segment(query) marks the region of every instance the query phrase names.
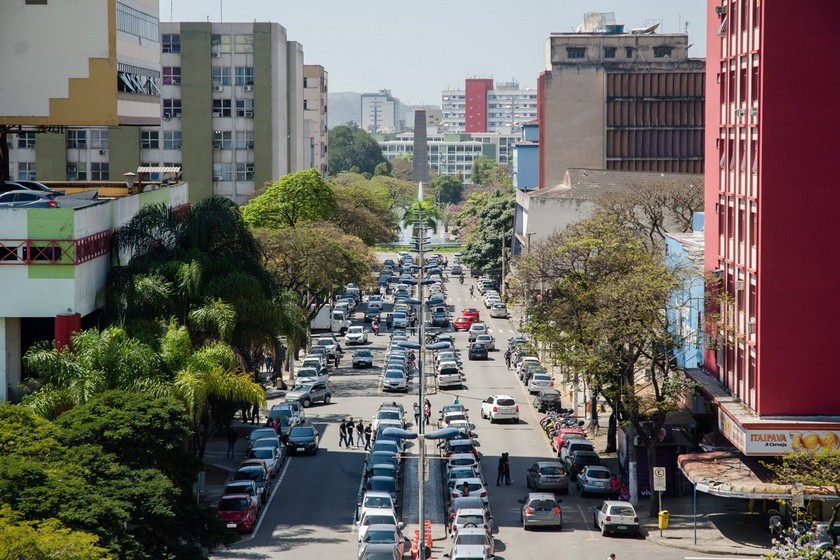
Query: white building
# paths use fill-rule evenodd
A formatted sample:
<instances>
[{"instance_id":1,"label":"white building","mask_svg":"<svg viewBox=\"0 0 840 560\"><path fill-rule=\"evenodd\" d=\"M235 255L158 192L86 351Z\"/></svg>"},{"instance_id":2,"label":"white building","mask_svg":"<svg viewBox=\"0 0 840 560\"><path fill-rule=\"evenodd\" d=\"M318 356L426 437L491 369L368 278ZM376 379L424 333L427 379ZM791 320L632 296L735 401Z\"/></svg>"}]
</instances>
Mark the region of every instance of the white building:
<instances>
[{"instance_id":1,"label":"white building","mask_svg":"<svg viewBox=\"0 0 840 560\"><path fill-rule=\"evenodd\" d=\"M392 133L397 131L401 125L398 118L400 103L398 99L393 98L389 90L382 90L378 93L368 93L362 94L360 99L361 107L361 128L370 133Z\"/></svg>"},{"instance_id":2,"label":"white building","mask_svg":"<svg viewBox=\"0 0 840 560\"><path fill-rule=\"evenodd\" d=\"M520 89L519 84L515 82L499 82L494 85L490 79L467 79L465 89L451 89L442 91L442 116L441 127L445 133L479 132L516 133L521 124L537 118L537 91L533 89Z\"/></svg>"},{"instance_id":3,"label":"white building","mask_svg":"<svg viewBox=\"0 0 840 560\"><path fill-rule=\"evenodd\" d=\"M303 85L304 103L304 168L317 169L325 179L327 175L328 132L327 117L327 98L328 86L327 73L321 65L304 65L304 81Z\"/></svg>"}]
</instances>

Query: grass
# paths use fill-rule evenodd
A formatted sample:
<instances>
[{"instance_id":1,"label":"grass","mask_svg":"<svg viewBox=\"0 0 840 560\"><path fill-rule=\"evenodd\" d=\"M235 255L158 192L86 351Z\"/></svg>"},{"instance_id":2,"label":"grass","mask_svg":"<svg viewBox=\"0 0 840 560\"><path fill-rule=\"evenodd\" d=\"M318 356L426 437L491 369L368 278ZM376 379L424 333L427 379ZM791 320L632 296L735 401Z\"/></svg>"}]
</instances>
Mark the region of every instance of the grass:
<instances>
[{"instance_id":1,"label":"grass","mask_svg":"<svg viewBox=\"0 0 840 560\"><path fill-rule=\"evenodd\" d=\"M378 252L393 253L401 251L409 251L415 247L412 245L402 245L396 244L394 245L378 245L373 247L373 252ZM434 254L435 253L458 253L463 251L463 246L453 246L439 247L432 245L426 248L426 252Z\"/></svg>"}]
</instances>

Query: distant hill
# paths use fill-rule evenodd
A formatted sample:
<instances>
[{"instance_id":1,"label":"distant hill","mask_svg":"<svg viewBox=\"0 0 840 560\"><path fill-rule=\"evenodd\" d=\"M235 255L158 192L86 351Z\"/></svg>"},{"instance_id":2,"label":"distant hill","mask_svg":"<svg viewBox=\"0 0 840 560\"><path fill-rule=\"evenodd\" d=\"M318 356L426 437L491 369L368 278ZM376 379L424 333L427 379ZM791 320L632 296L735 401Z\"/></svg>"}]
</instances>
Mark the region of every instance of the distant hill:
<instances>
[{"instance_id":1,"label":"distant hill","mask_svg":"<svg viewBox=\"0 0 840 560\"><path fill-rule=\"evenodd\" d=\"M353 92L328 92L328 129L351 122L361 125L361 93ZM408 105L400 103L400 116L405 122L407 127L413 127L414 119L414 111L420 105Z\"/></svg>"}]
</instances>

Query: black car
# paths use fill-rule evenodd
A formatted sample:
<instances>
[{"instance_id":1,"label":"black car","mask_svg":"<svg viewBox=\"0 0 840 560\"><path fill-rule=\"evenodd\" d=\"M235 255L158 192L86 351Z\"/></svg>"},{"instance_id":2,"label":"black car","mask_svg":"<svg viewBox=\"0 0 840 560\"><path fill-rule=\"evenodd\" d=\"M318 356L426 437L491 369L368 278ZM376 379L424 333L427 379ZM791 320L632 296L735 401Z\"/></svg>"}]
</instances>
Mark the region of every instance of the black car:
<instances>
[{"instance_id":1,"label":"black car","mask_svg":"<svg viewBox=\"0 0 840 560\"><path fill-rule=\"evenodd\" d=\"M365 313L364 318L364 322L369 323L375 318L380 319L380 309L373 307L375 308L368 308Z\"/></svg>"},{"instance_id":2,"label":"black car","mask_svg":"<svg viewBox=\"0 0 840 560\"><path fill-rule=\"evenodd\" d=\"M233 476L233 480L253 480L256 484L259 495L262 503L266 503L268 498L270 487L270 483L266 475L264 468L260 466L242 466Z\"/></svg>"},{"instance_id":3,"label":"black car","mask_svg":"<svg viewBox=\"0 0 840 560\"><path fill-rule=\"evenodd\" d=\"M597 452L581 450L574 453L574 455L566 458L565 462L567 470L569 471L571 480L576 480L578 475L582 470L584 466L595 465L601 465L601 460Z\"/></svg>"},{"instance_id":4,"label":"black car","mask_svg":"<svg viewBox=\"0 0 840 560\"><path fill-rule=\"evenodd\" d=\"M292 428L285 438L285 442L289 455L294 453L301 454L306 453L314 455L317 453L320 436L318 430L310 425L300 425Z\"/></svg>"},{"instance_id":5,"label":"black car","mask_svg":"<svg viewBox=\"0 0 840 560\"><path fill-rule=\"evenodd\" d=\"M477 343L473 342L475 343L470 344L468 352L468 360L484 360L488 359L488 351L486 345L482 343Z\"/></svg>"},{"instance_id":6,"label":"black car","mask_svg":"<svg viewBox=\"0 0 840 560\"><path fill-rule=\"evenodd\" d=\"M534 399L533 403L539 412L545 412L549 410L559 410L561 407L561 396L558 390L551 388L544 389L541 389Z\"/></svg>"}]
</instances>

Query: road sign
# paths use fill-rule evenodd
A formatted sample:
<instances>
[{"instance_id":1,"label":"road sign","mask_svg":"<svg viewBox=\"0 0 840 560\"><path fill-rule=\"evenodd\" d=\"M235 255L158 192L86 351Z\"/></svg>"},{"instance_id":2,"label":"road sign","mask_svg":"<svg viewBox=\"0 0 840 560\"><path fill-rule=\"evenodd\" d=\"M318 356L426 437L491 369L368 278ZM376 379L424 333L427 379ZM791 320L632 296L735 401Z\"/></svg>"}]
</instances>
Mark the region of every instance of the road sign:
<instances>
[{"instance_id":1,"label":"road sign","mask_svg":"<svg viewBox=\"0 0 840 560\"><path fill-rule=\"evenodd\" d=\"M666 469L663 467L653 467L653 491L666 491Z\"/></svg>"}]
</instances>

